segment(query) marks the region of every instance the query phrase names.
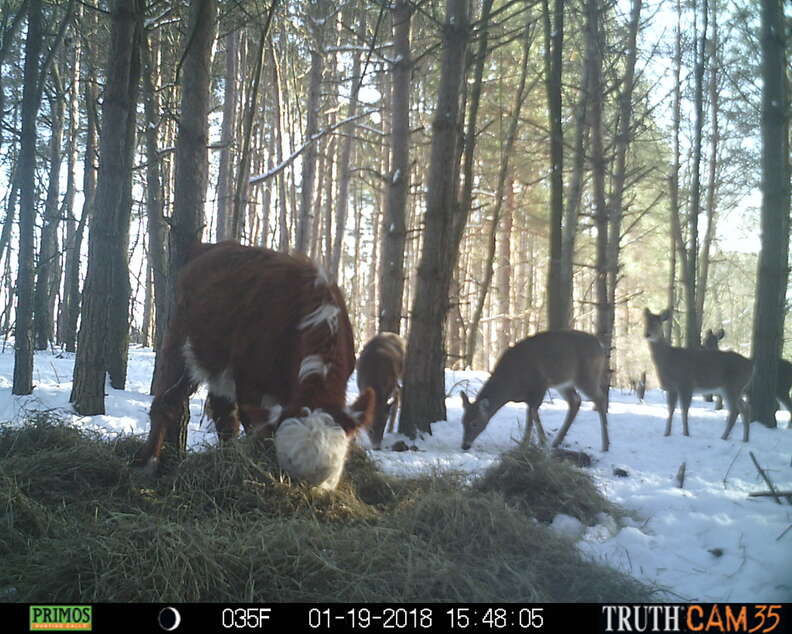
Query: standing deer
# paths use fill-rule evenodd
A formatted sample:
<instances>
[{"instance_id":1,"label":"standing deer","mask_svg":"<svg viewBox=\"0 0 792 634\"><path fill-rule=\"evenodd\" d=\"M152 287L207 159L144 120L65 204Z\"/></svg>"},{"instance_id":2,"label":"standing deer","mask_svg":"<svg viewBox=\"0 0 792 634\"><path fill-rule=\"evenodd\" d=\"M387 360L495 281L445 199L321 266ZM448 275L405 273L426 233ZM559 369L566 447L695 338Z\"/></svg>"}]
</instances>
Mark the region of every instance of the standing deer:
<instances>
[{"instance_id":1,"label":"standing deer","mask_svg":"<svg viewBox=\"0 0 792 634\"><path fill-rule=\"evenodd\" d=\"M355 364L353 334L341 292L309 259L229 242L195 246L192 259L178 277L176 307L161 350L163 371L168 389L156 394L150 410L151 427L148 439L136 457L136 463L155 471L166 432L177 424L182 402L202 383L208 384L207 410L222 442L237 436L241 424L249 434L260 430L273 434L279 466L295 478L326 489L333 489L340 479L350 441L358 429L371 423L375 397L372 389L365 390L351 407L346 406L346 386Z\"/></svg>"},{"instance_id":2,"label":"standing deer","mask_svg":"<svg viewBox=\"0 0 792 634\"><path fill-rule=\"evenodd\" d=\"M707 350L719 350L719 341L724 338L725 332L723 328L721 328L716 332L710 329L707 329L703 341L702 347ZM705 395L704 400L707 402L715 402L715 409L720 411L723 407L723 401L720 394L710 394Z\"/></svg>"},{"instance_id":3,"label":"standing deer","mask_svg":"<svg viewBox=\"0 0 792 634\"><path fill-rule=\"evenodd\" d=\"M581 398L575 388L579 389L588 399L594 402L601 422L602 452L608 451L609 445L606 414L607 402L605 387L607 372L607 357L598 339L590 334L573 330L559 330L538 333L517 343L504 352L474 402L470 402L465 392L461 394L464 410L462 422L464 430L462 449L467 450L487 425L492 416L508 401L527 403L528 408L524 441L529 443L533 422L536 422L540 438L544 443L544 434L538 411L549 387L556 388L569 405L565 420L551 446L556 447L562 442L581 405Z\"/></svg>"},{"instance_id":4,"label":"standing deer","mask_svg":"<svg viewBox=\"0 0 792 634\"><path fill-rule=\"evenodd\" d=\"M369 433L374 449L380 449L387 421L389 427L388 431L392 432L400 398L400 384L404 368L405 342L397 333L383 332L373 337L364 347L357 360L357 384L361 394L368 388L373 389L376 396L374 419Z\"/></svg>"},{"instance_id":5,"label":"standing deer","mask_svg":"<svg viewBox=\"0 0 792 634\"><path fill-rule=\"evenodd\" d=\"M788 411L792 412L792 400L789 393L792 389L792 363L783 359L779 359L778 368L778 375L776 389L776 398ZM704 340L704 348L711 350L718 350L718 342L726 335L722 327L717 335L708 330ZM716 402L716 410L721 408Z\"/></svg>"},{"instance_id":6,"label":"standing deer","mask_svg":"<svg viewBox=\"0 0 792 634\"><path fill-rule=\"evenodd\" d=\"M662 323L670 318L670 310L665 310L657 316L646 308L644 312L645 332L661 387L667 392L668 417L664 436L670 436L674 410L678 399L682 410L683 434L689 437L688 413L693 393L719 392L725 399L730 411L722 438L727 439L739 413L743 420L743 441L747 442L749 438L749 420L742 408L741 397L752 376L753 365L750 360L735 352L729 351L678 348L670 346L664 337Z\"/></svg>"}]
</instances>

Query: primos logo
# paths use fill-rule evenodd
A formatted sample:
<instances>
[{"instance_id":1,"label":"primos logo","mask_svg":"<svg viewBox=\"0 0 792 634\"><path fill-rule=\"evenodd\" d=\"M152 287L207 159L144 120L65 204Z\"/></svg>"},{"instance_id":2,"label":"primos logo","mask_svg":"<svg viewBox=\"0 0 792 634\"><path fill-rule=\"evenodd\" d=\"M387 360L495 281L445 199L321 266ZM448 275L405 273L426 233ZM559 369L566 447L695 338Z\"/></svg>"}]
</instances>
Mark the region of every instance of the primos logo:
<instances>
[{"instance_id":1,"label":"primos logo","mask_svg":"<svg viewBox=\"0 0 792 634\"><path fill-rule=\"evenodd\" d=\"M57 606L30 606L30 631L52 631L75 630L92 631L92 607L78 605L72 606L61 605Z\"/></svg>"}]
</instances>

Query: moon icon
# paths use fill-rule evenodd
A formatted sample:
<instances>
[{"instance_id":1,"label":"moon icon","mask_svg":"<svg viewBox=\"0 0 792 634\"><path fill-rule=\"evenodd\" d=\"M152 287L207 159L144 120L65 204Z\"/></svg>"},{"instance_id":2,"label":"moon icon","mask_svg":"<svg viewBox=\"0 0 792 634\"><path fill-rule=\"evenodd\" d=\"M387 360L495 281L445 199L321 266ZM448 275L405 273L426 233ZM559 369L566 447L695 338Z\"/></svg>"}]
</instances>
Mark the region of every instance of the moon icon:
<instances>
[{"instance_id":1,"label":"moon icon","mask_svg":"<svg viewBox=\"0 0 792 634\"><path fill-rule=\"evenodd\" d=\"M173 631L177 629L181 622L181 614L175 607L165 607L160 612L158 616L158 622L161 628L166 631Z\"/></svg>"}]
</instances>

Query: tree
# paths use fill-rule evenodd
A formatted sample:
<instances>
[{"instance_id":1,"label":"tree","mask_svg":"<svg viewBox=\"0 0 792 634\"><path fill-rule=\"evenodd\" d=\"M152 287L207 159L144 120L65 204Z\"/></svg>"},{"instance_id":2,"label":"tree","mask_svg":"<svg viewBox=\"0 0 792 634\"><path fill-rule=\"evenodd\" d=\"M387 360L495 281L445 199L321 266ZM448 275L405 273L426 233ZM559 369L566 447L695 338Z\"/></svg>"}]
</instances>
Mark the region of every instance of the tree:
<instances>
[{"instance_id":1,"label":"tree","mask_svg":"<svg viewBox=\"0 0 792 634\"><path fill-rule=\"evenodd\" d=\"M205 222L204 208L208 175L208 116L209 112L211 56L217 25L217 4L215 0L196 0L191 4L181 72L182 94L175 154L174 208L171 220L170 241L164 324L169 325L176 304L176 282L179 272L188 262L191 250L200 242ZM157 363L151 390L156 395L162 394L176 383L185 371L180 351L167 350L169 339L166 333L158 359L165 358L167 363ZM182 453L186 448L187 423L190 418L186 400L183 404L179 425L169 429L166 441Z\"/></svg>"},{"instance_id":2,"label":"tree","mask_svg":"<svg viewBox=\"0 0 792 634\"><path fill-rule=\"evenodd\" d=\"M431 154L427 185L424 238L417 278L405 364L403 400L398 431L414 438L417 429L431 433L430 422L446 419L444 372L445 359L444 335L449 303L449 289L458 251L456 216L459 212L459 204L456 198L457 180L449 177L449 165L456 165L459 142L460 99L469 32L466 0L447 0L446 21L444 26L442 63L436 110L432 125Z\"/></svg>"},{"instance_id":3,"label":"tree","mask_svg":"<svg viewBox=\"0 0 792 634\"><path fill-rule=\"evenodd\" d=\"M761 251L759 257L753 335L754 376L751 391L752 418L770 426L776 426L775 416L776 406L775 394L778 372L778 362L783 340L786 292L787 288L790 220L789 97L787 90L785 49L786 45L786 33L784 13L781 0L762 0L761 31L763 93L762 98L762 161Z\"/></svg>"},{"instance_id":4,"label":"tree","mask_svg":"<svg viewBox=\"0 0 792 634\"><path fill-rule=\"evenodd\" d=\"M140 74L140 46L142 34L143 0L115 0L111 16L111 39L106 68L106 80L102 111L102 125L99 144L99 169L96 188L95 208L90 227L88 265L83 298L83 309L74 368L74 380L70 400L79 415L104 414L105 377L110 367L112 353L128 346L128 333L119 331L113 315L122 309L117 306L111 311L111 305L115 298L114 287L126 277L126 287L119 290L126 295L123 301L123 312L128 315L129 288L127 258L127 249L131 202L131 188L135 137L137 97Z\"/></svg>"}]
</instances>

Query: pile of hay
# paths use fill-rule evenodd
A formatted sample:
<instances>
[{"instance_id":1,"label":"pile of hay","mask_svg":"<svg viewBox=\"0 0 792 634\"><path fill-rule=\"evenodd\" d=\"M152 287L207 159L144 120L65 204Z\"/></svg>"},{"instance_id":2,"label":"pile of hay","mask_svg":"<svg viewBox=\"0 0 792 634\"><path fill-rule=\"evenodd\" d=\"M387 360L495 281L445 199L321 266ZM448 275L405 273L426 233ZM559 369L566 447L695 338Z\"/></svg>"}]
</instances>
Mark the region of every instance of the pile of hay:
<instances>
[{"instance_id":1,"label":"pile of hay","mask_svg":"<svg viewBox=\"0 0 792 634\"><path fill-rule=\"evenodd\" d=\"M361 450L352 451L339 490L327 493L292 484L278 472L271 442L242 439L223 448L189 455L176 470L156 480L147 480L128 466L141 441L128 437L112 440L68 426L46 415L19 427L0 427L0 596L4 600L32 602L160 601L320 601L401 602L590 601L633 602L651 600L655 591L623 574L582 559L573 543L558 536L536 521L564 511L586 521L604 502L584 474L531 453L530 464L513 454L472 488L451 477L429 477L407 480L384 477ZM596 494L598 503L581 501Z\"/></svg>"}]
</instances>

